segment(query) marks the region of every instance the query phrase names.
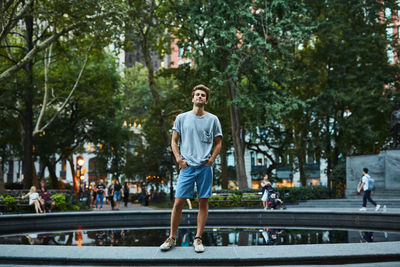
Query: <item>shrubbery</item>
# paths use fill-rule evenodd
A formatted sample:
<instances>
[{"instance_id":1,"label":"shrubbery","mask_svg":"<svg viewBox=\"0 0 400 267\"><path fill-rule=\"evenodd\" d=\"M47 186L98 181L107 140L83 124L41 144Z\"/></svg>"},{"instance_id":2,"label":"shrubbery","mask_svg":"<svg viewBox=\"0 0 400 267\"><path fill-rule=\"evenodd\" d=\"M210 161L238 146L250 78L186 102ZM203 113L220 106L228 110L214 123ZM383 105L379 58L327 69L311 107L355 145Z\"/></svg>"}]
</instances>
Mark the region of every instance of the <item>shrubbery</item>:
<instances>
[{"instance_id":1,"label":"shrubbery","mask_svg":"<svg viewBox=\"0 0 400 267\"><path fill-rule=\"evenodd\" d=\"M5 197L3 197L1 196L2 201L4 202L5 207L5 211L11 212L15 211L17 205L16 201L14 197L10 195L9 195Z\"/></svg>"},{"instance_id":2,"label":"shrubbery","mask_svg":"<svg viewBox=\"0 0 400 267\"><path fill-rule=\"evenodd\" d=\"M20 197L24 194L20 193L12 193L5 196L0 196L0 212L15 213L29 213L34 212L34 206L28 205L28 198L21 200ZM73 195L69 194L56 193L51 196L54 201L55 205L54 211L74 211L87 210L88 208L85 203L77 201Z\"/></svg>"},{"instance_id":3,"label":"shrubbery","mask_svg":"<svg viewBox=\"0 0 400 267\"><path fill-rule=\"evenodd\" d=\"M235 190L229 190L226 189L214 191L215 195L212 196L209 200L209 207L261 207L262 205L260 190L251 189ZM325 199L330 198L330 192L327 187L319 186L312 187L288 187L276 188L276 190L285 204L293 204L299 201L309 200L314 199ZM193 205L195 207L197 207L198 203L197 198Z\"/></svg>"}]
</instances>

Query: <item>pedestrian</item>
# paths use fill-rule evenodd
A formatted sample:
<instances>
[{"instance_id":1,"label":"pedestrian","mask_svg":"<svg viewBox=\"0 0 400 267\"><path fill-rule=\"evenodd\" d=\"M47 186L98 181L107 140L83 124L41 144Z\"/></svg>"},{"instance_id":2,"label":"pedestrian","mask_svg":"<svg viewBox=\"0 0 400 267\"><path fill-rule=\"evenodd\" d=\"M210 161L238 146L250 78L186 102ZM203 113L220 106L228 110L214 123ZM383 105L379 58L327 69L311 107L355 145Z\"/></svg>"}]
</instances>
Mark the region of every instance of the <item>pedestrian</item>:
<instances>
[{"instance_id":1,"label":"pedestrian","mask_svg":"<svg viewBox=\"0 0 400 267\"><path fill-rule=\"evenodd\" d=\"M21 197L23 200L25 197L29 197L29 205L33 205L35 209L36 213L43 213L42 208L41 210L40 200L41 200L39 195L36 191L36 187L34 186L32 186L27 194Z\"/></svg>"},{"instance_id":2,"label":"pedestrian","mask_svg":"<svg viewBox=\"0 0 400 267\"><path fill-rule=\"evenodd\" d=\"M363 199L363 204L361 209L359 210L362 211L366 211L367 200L372 203L375 207L375 211L377 211L380 209L381 205L377 204L376 202L372 200L371 195L370 181L369 180L371 179L368 173L368 168L363 168L362 174L363 174L361 181L360 180L359 185L358 192L359 194L362 188L364 192Z\"/></svg>"},{"instance_id":3,"label":"pedestrian","mask_svg":"<svg viewBox=\"0 0 400 267\"><path fill-rule=\"evenodd\" d=\"M176 237L179 224L181 219L182 211L187 199L193 198L194 188L194 184L196 183L199 202L197 221L197 229L193 244L196 252L204 252L204 246L202 243L202 236L208 215L208 200L211 196L213 180L213 171L212 166L221 149L222 141L222 132L221 125L217 116L205 111L205 106L208 102L210 91L205 85L198 85L192 89L192 101L193 105L192 110L178 115L174 123L172 135L171 146L174 156L181 169L177 183L174 204L171 215L170 235L160 247L161 251L166 251L172 248L176 245Z\"/></svg>"},{"instance_id":4,"label":"pedestrian","mask_svg":"<svg viewBox=\"0 0 400 267\"><path fill-rule=\"evenodd\" d=\"M104 183L103 179L100 179L99 183L94 191L96 192L96 209L101 210L102 210L104 198L104 192L106 188L104 184ZM98 208L98 204L100 201L100 205Z\"/></svg>"},{"instance_id":5,"label":"pedestrian","mask_svg":"<svg viewBox=\"0 0 400 267\"><path fill-rule=\"evenodd\" d=\"M261 182L262 192L262 200L264 209L265 211L268 207L268 203L269 193L270 190L268 189L271 188L272 185L270 181L269 182L269 177L266 173Z\"/></svg>"},{"instance_id":6,"label":"pedestrian","mask_svg":"<svg viewBox=\"0 0 400 267\"><path fill-rule=\"evenodd\" d=\"M116 209L117 210L119 210L120 203L121 201L121 197L123 193L121 191L122 187L118 179L115 180L114 189L114 198L113 196Z\"/></svg>"},{"instance_id":7,"label":"pedestrian","mask_svg":"<svg viewBox=\"0 0 400 267\"><path fill-rule=\"evenodd\" d=\"M110 202L111 206L111 208L113 211L115 206L114 199L114 188L115 182L116 181L112 180L110 185L109 186L107 190L108 190L108 198Z\"/></svg>"},{"instance_id":8,"label":"pedestrian","mask_svg":"<svg viewBox=\"0 0 400 267\"><path fill-rule=\"evenodd\" d=\"M91 207L95 207L95 204L97 199L96 192L96 183L93 181L91 184L90 191L91 189L91 200L92 202Z\"/></svg>"},{"instance_id":9,"label":"pedestrian","mask_svg":"<svg viewBox=\"0 0 400 267\"><path fill-rule=\"evenodd\" d=\"M124 202L124 206L127 207L128 205L129 197L130 189L128 185L128 182L125 182L124 185L123 190Z\"/></svg>"}]
</instances>

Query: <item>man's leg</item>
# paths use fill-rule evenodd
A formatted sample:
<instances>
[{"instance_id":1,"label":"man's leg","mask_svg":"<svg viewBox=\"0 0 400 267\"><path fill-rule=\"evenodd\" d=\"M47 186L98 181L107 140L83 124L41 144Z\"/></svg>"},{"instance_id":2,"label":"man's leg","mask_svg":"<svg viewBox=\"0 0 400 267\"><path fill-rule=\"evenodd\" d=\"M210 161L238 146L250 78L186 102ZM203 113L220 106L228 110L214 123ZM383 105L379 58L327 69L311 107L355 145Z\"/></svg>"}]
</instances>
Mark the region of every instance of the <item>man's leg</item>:
<instances>
[{"instance_id":1,"label":"man's leg","mask_svg":"<svg viewBox=\"0 0 400 267\"><path fill-rule=\"evenodd\" d=\"M178 227L180 223L182 214L182 210L186 201L186 199L184 198L175 198L175 200L171 215L170 235L169 237L176 239L176 238Z\"/></svg>"},{"instance_id":2,"label":"man's leg","mask_svg":"<svg viewBox=\"0 0 400 267\"><path fill-rule=\"evenodd\" d=\"M363 199L363 203L364 204L361 206L365 208L367 204L367 191L364 191Z\"/></svg>"},{"instance_id":3,"label":"man's leg","mask_svg":"<svg viewBox=\"0 0 400 267\"><path fill-rule=\"evenodd\" d=\"M175 198L174 206L171 213L171 217L170 234L168 238L165 241L159 248L163 251L167 251L176 246L176 240L177 230L181 220L182 210L184 205L186 201L186 198Z\"/></svg>"},{"instance_id":4,"label":"man's leg","mask_svg":"<svg viewBox=\"0 0 400 267\"><path fill-rule=\"evenodd\" d=\"M208 216L208 198L200 198L199 201L199 208L197 220L197 228L196 237L202 237L203 232Z\"/></svg>"},{"instance_id":5,"label":"man's leg","mask_svg":"<svg viewBox=\"0 0 400 267\"><path fill-rule=\"evenodd\" d=\"M369 190L366 191L367 195L367 200L375 206L377 206L376 202L373 201L371 197L371 191Z\"/></svg>"}]
</instances>

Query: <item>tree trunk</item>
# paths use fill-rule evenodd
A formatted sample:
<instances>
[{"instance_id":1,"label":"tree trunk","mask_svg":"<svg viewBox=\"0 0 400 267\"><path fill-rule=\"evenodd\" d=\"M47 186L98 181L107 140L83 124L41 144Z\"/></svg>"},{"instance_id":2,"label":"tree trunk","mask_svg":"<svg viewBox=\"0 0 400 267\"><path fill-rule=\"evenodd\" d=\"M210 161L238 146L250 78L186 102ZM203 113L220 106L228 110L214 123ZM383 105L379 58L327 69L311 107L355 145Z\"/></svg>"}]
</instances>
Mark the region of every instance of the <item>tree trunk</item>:
<instances>
[{"instance_id":1,"label":"tree trunk","mask_svg":"<svg viewBox=\"0 0 400 267\"><path fill-rule=\"evenodd\" d=\"M58 178L56 174L55 167L55 163L51 162L46 159L46 165L49 171L51 179L53 189L59 189L58 180Z\"/></svg>"},{"instance_id":2,"label":"tree trunk","mask_svg":"<svg viewBox=\"0 0 400 267\"><path fill-rule=\"evenodd\" d=\"M39 179L37 175L36 169L35 167L33 159L32 162L32 185L36 186L36 188L40 188L39 185Z\"/></svg>"},{"instance_id":3,"label":"tree trunk","mask_svg":"<svg viewBox=\"0 0 400 267\"><path fill-rule=\"evenodd\" d=\"M327 158L327 176L328 188L332 189L332 177L331 172L332 168L331 151L331 138L329 132L329 127L330 119L328 115L326 118L327 131L326 136L327 140L326 141L326 149L325 154Z\"/></svg>"},{"instance_id":4,"label":"tree trunk","mask_svg":"<svg viewBox=\"0 0 400 267\"><path fill-rule=\"evenodd\" d=\"M249 233L244 231L240 231L242 232L239 232L239 236L238 243L239 246L248 246L249 240Z\"/></svg>"},{"instance_id":5,"label":"tree trunk","mask_svg":"<svg viewBox=\"0 0 400 267\"><path fill-rule=\"evenodd\" d=\"M79 196L79 191L78 178L75 171L75 166L74 161L72 156L73 155L69 156L67 160L68 160L70 166L71 172L73 176L73 180L74 190L76 194L76 198L80 197Z\"/></svg>"},{"instance_id":6,"label":"tree trunk","mask_svg":"<svg viewBox=\"0 0 400 267\"><path fill-rule=\"evenodd\" d=\"M156 118L158 118L158 122L159 130L161 137L166 147L170 143L168 134L165 130L164 123L164 119L161 108L160 101L160 97L157 88L154 76L154 70L151 59L151 50L147 42L146 35L147 34L143 34L143 39L141 45L142 52L144 56L146 66L148 70L148 77L149 87L153 98L153 102L152 111Z\"/></svg>"},{"instance_id":7,"label":"tree trunk","mask_svg":"<svg viewBox=\"0 0 400 267\"><path fill-rule=\"evenodd\" d=\"M245 168L244 153L244 136L240 120L239 112L236 106L233 102L235 98L235 86L232 80L230 78L227 84L228 86L229 95L231 103L230 104L230 113L232 132L232 137L234 149L234 155L236 166L236 176L240 189L248 188L247 177Z\"/></svg>"},{"instance_id":8,"label":"tree trunk","mask_svg":"<svg viewBox=\"0 0 400 267\"><path fill-rule=\"evenodd\" d=\"M0 161L0 194L4 194L5 192L4 174L4 161L2 158Z\"/></svg>"},{"instance_id":9,"label":"tree trunk","mask_svg":"<svg viewBox=\"0 0 400 267\"><path fill-rule=\"evenodd\" d=\"M228 189L228 175L227 156L227 146L224 141L222 144L221 152L220 150L221 168L221 175L220 177L221 181L221 185L222 189Z\"/></svg>"},{"instance_id":10,"label":"tree trunk","mask_svg":"<svg viewBox=\"0 0 400 267\"><path fill-rule=\"evenodd\" d=\"M304 151L300 151L302 152L298 153L298 160L299 164L298 165L300 177L300 181L302 186L306 186L307 181L307 177L306 177L304 168L305 162L305 155Z\"/></svg>"},{"instance_id":11,"label":"tree trunk","mask_svg":"<svg viewBox=\"0 0 400 267\"><path fill-rule=\"evenodd\" d=\"M31 59L25 66L26 75L27 79L25 87L24 98L25 109L24 112L24 150L23 175L24 173L23 187L26 189L30 188L33 184L33 138L32 134L33 130L33 110L32 112L33 90L34 85L33 82L33 63ZM31 15L27 15L25 20L26 28L26 34L25 39L27 47L27 55L33 48L33 18Z\"/></svg>"}]
</instances>

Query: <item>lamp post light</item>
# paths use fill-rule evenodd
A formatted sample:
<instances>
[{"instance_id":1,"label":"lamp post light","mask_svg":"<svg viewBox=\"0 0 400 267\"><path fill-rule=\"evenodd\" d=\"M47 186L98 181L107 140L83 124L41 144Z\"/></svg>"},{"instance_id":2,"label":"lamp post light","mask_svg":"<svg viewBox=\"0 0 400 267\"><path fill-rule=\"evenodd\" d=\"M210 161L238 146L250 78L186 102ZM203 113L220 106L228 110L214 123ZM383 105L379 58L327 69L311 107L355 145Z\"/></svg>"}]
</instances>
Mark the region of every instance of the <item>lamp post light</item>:
<instances>
[{"instance_id":1,"label":"lamp post light","mask_svg":"<svg viewBox=\"0 0 400 267\"><path fill-rule=\"evenodd\" d=\"M84 161L83 157L79 156L77 158L77 177L80 179L81 183L84 178L85 177L81 174L83 174L81 170L82 170L82 166L84 165Z\"/></svg>"},{"instance_id":2,"label":"lamp post light","mask_svg":"<svg viewBox=\"0 0 400 267\"><path fill-rule=\"evenodd\" d=\"M82 182L82 178L81 171L82 167L84 164L84 160L82 156L78 156L76 159L76 180L75 185L76 193L76 197L79 198L79 191L78 180L79 182L79 186Z\"/></svg>"}]
</instances>

